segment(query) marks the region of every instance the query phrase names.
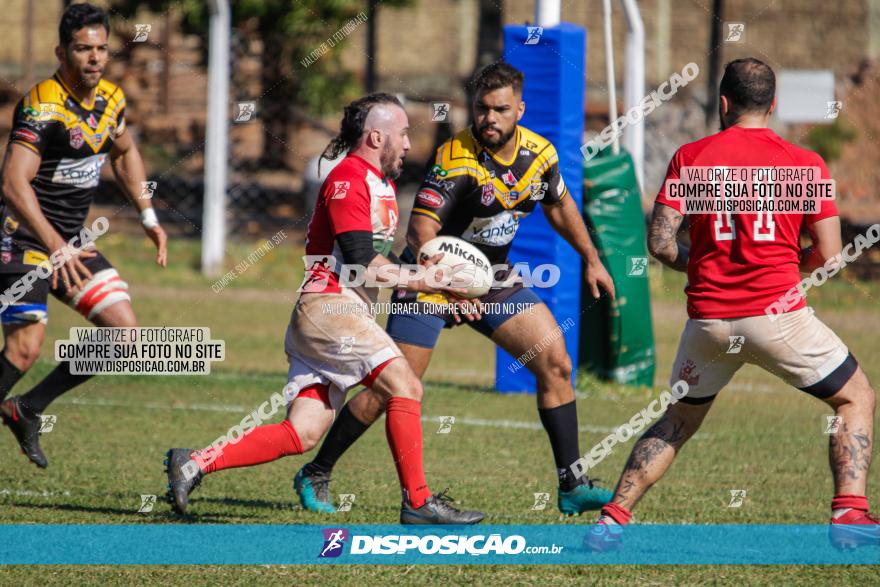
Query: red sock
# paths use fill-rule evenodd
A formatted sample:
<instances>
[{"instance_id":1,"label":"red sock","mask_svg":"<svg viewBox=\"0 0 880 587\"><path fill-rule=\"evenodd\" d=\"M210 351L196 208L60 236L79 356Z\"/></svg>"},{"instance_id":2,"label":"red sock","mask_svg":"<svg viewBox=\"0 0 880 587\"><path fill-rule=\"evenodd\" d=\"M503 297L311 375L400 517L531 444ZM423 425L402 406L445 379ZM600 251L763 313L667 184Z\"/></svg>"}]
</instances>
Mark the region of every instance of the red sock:
<instances>
[{"instance_id":1,"label":"red sock","mask_svg":"<svg viewBox=\"0 0 880 587\"><path fill-rule=\"evenodd\" d=\"M409 504L415 508L421 507L431 494L424 476L422 457L422 430L420 418L420 402L408 398L393 397L388 400L386 410L386 434L398 473L400 483Z\"/></svg>"},{"instance_id":2,"label":"red sock","mask_svg":"<svg viewBox=\"0 0 880 587\"><path fill-rule=\"evenodd\" d=\"M302 454L302 446L293 425L286 419L283 423L259 426L240 438L236 443L227 444L219 450L209 447L193 454L193 458L205 473L211 473L230 468L249 466L273 461L288 455Z\"/></svg>"},{"instance_id":3,"label":"red sock","mask_svg":"<svg viewBox=\"0 0 880 587\"><path fill-rule=\"evenodd\" d=\"M610 517L621 526L626 525L630 520L632 515L630 511L621 505L613 503L608 503L602 508L601 513Z\"/></svg>"},{"instance_id":4,"label":"red sock","mask_svg":"<svg viewBox=\"0 0 880 587\"><path fill-rule=\"evenodd\" d=\"M850 494L838 494L833 498L831 507L832 511L835 510L849 508L867 512L869 509L869 505L866 496L862 496Z\"/></svg>"}]
</instances>

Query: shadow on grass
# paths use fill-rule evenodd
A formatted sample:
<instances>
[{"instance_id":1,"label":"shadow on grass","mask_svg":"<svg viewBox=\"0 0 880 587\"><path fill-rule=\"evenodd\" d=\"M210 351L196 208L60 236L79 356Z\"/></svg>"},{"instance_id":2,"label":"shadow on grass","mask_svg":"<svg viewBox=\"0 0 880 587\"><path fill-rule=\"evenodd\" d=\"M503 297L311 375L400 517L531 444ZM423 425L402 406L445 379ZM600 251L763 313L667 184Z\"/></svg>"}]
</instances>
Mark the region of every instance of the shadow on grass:
<instances>
[{"instance_id":1,"label":"shadow on grass","mask_svg":"<svg viewBox=\"0 0 880 587\"><path fill-rule=\"evenodd\" d=\"M37 504L25 502L16 502L9 505L37 509L114 515L123 517L133 521L148 523L165 522L172 523L176 522L203 523L228 523L228 519L245 518L250 516L238 514L220 514L198 515L189 514L181 516L169 511L154 511L146 513L138 513L129 509L109 507L88 506L76 504ZM161 507L158 503L156 507Z\"/></svg>"}]
</instances>

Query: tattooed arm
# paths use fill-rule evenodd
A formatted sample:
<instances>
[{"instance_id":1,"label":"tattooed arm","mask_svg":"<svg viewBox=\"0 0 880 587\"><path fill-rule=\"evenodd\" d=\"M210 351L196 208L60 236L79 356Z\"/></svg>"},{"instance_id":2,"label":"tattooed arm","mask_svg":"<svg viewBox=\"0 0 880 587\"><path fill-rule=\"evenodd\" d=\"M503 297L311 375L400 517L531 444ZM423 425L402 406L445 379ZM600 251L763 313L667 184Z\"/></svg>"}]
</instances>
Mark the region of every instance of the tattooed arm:
<instances>
[{"instance_id":1,"label":"tattooed arm","mask_svg":"<svg viewBox=\"0 0 880 587\"><path fill-rule=\"evenodd\" d=\"M648 235L648 248L651 255L665 265L677 271L686 272L688 260L688 248L678 243L677 238L677 233L684 216L670 207L662 204L655 204Z\"/></svg>"}]
</instances>

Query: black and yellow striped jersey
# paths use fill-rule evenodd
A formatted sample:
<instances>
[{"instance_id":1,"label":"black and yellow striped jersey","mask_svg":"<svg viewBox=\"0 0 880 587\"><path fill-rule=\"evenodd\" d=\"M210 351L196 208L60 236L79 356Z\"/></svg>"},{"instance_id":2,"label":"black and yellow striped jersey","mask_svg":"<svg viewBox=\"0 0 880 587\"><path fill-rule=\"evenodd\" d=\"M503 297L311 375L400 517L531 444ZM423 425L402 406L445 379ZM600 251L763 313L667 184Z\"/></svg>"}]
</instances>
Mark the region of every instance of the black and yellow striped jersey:
<instances>
[{"instance_id":1,"label":"black and yellow striped jersey","mask_svg":"<svg viewBox=\"0 0 880 587\"><path fill-rule=\"evenodd\" d=\"M471 243L484 252L493 265L504 263L521 219L531 213L539 202L546 205L557 205L568 193L559 170L557 152L547 139L519 125L515 137L517 149L511 161L502 161L491 151L484 148L474 137L470 128L461 131L438 148L434 161L416 197L413 214L431 217L442 225L438 235L456 236Z\"/></svg>"},{"instance_id":2,"label":"black and yellow striped jersey","mask_svg":"<svg viewBox=\"0 0 880 587\"><path fill-rule=\"evenodd\" d=\"M14 111L10 143L24 146L40 156L41 161L38 172L32 183L43 213L56 230L67 240L78 233L87 216L94 192L98 184L102 167L115 139L125 131L125 97L120 87L106 80L99 81L92 106L87 106L79 101L57 73L32 88L17 105ZM11 237L18 245L44 247L20 222L4 202L2 214L3 237Z\"/></svg>"}]
</instances>

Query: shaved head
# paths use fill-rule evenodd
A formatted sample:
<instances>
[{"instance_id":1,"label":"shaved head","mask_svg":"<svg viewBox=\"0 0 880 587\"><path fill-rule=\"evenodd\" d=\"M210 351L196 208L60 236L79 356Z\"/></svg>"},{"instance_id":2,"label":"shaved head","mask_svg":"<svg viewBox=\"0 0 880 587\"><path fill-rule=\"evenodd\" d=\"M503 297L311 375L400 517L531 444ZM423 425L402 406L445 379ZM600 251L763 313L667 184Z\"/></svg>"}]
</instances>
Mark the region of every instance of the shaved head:
<instances>
[{"instance_id":1,"label":"shaved head","mask_svg":"<svg viewBox=\"0 0 880 587\"><path fill-rule=\"evenodd\" d=\"M406 154L410 147L408 135L408 117L400 101L395 96L385 93L375 93L363 97L346 106L340 128L340 133L331 142L322 154L322 158L333 159L344 153L357 155L381 170L387 178L396 179L401 173Z\"/></svg>"},{"instance_id":2,"label":"shaved head","mask_svg":"<svg viewBox=\"0 0 880 587\"><path fill-rule=\"evenodd\" d=\"M361 157L381 170L382 174L389 179L396 179L402 173L405 158L410 146L408 135L409 124L407 114L398 100L390 95L380 94L366 97L350 105L346 110L346 117L343 121L343 132L328 149L335 148L341 151L344 145L343 141L350 142L349 152Z\"/></svg>"},{"instance_id":3,"label":"shaved head","mask_svg":"<svg viewBox=\"0 0 880 587\"><path fill-rule=\"evenodd\" d=\"M364 125L365 133L373 129L377 129L387 133L395 118L395 115L403 112L399 106L388 103L379 103L371 107L367 115Z\"/></svg>"}]
</instances>

